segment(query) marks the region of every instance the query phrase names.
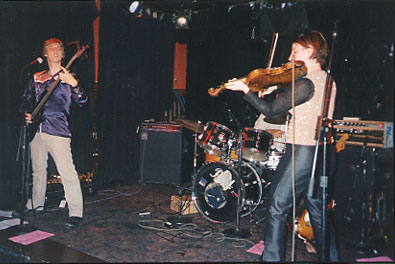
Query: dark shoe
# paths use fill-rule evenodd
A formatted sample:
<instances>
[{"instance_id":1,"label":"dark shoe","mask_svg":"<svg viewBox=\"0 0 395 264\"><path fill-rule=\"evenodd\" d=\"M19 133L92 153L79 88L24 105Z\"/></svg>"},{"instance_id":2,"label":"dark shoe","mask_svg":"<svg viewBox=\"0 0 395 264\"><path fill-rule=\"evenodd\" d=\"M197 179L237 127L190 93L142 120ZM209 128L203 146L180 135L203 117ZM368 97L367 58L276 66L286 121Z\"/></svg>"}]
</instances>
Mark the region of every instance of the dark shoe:
<instances>
[{"instance_id":1,"label":"dark shoe","mask_svg":"<svg viewBox=\"0 0 395 264\"><path fill-rule=\"evenodd\" d=\"M83 218L77 217L69 217L68 221L65 224L65 228L70 229L72 229L76 227L81 223L82 219Z\"/></svg>"},{"instance_id":2,"label":"dark shoe","mask_svg":"<svg viewBox=\"0 0 395 264\"><path fill-rule=\"evenodd\" d=\"M36 217L37 216L42 214L44 210L39 210L29 209L25 208L24 211L24 216L33 215L33 213ZM20 218L20 210L17 210L13 212L12 215L13 218Z\"/></svg>"}]
</instances>

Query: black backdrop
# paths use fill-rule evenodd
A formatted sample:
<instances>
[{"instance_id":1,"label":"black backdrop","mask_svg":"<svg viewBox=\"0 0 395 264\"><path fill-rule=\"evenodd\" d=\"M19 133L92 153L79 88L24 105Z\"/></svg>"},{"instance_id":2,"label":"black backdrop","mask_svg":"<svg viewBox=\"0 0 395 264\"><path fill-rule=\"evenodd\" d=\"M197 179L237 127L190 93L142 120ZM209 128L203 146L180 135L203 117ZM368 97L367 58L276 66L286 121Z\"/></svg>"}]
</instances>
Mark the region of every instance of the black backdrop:
<instances>
[{"instance_id":1,"label":"black backdrop","mask_svg":"<svg viewBox=\"0 0 395 264\"><path fill-rule=\"evenodd\" d=\"M127 12L126 8L111 1L104 1L102 5L100 39L100 61L97 108L97 119L99 143L99 169L95 180L102 186L120 182L124 184L135 182L138 176L138 137L136 130L141 121L148 118L163 119L163 113L170 107L173 66L173 53L175 41L187 42L188 47L187 90L187 118L204 122L216 121L235 129L225 114L226 106L230 107L243 126L252 126L257 113L243 101L241 94L226 92L215 98L209 96L207 90L233 77L242 77L257 67L265 67L273 31L281 33L272 66L278 66L287 61L291 41L304 29L317 29L324 33L330 44L335 21L338 21L338 33L334 53L332 70L338 89L335 117L359 117L364 120L376 120L393 121L394 59L393 55L394 27L394 7L390 1L339 1L301 2L297 5L283 9L264 7L236 6L232 7L217 5L193 15L190 30L177 31L169 19L159 20L146 15L138 19ZM0 202L0 208L12 208L18 195L19 171L15 159L18 142L21 68L41 54L41 43L50 36L58 37L66 43L76 40L93 45L92 36L92 20L98 15L93 1L64 2L60 1L42 2L2 2L0 4L0 47L2 52L0 98ZM91 103L81 109L74 108L72 122L74 159L79 172L90 171L92 162L91 119ZM91 94L93 85L93 47L88 52L88 59L76 62L71 69L79 75L83 87ZM35 65L23 74L25 80L27 73L42 69L42 65ZM67 46L67 60L75 51L75 46Z\"/></svg>"}]
</instances>

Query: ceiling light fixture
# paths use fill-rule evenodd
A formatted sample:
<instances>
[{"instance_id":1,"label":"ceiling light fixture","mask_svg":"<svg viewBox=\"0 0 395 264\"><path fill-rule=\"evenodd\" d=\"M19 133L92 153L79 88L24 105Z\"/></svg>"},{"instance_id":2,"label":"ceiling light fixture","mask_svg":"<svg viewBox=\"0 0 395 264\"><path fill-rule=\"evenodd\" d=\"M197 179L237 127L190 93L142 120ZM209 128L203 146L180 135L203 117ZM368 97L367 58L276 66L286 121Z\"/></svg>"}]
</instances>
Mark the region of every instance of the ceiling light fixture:
<instances>
[{"instance_id":1,"label":"ceiling light fixture","mask_svg":"<svg viewBox=\"0 0 395 264\"><path fill-rule=\"evenodd\" d=\"M137 13L140 9L141 5L140 1L134 1L130 4L129 8L129 12L133 14Z\"/></svg>"},{"instance_id":2,"label":"ceiling light fixture","mask_svg":"<svg viewBox=\"0 0 395 264\"><path fill-rule=\"evenodd\" d=\"M190 10L184 10L180 11L176 14L174 14L173 21L175 23L176 27L176 29L189 29L189 24L191 20L191 15L192 11Z\"/></svg>"}]
</instances>

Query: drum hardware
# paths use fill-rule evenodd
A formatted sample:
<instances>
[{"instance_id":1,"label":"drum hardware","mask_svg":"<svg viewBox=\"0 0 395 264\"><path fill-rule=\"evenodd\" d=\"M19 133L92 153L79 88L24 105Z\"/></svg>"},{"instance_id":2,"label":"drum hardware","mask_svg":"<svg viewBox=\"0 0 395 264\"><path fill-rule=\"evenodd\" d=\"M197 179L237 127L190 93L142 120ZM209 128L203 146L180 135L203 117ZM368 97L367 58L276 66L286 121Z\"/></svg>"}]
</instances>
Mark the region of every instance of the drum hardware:
<instances>
[{"instance_id":1,"label":"drum hardware","mask_svg":"<svg viewBox=\"0 0 395 264\"><path fill-rule=\"evenodd\" d=\"M239 184L237 190L237 207L236 222L236 226L234 229L232 228L224 230L223 233L228 236L235 237L243 238L247 238L251 236L251 233L247 230L241 229L240 226L240 221L241 201L242 201L241 196L241 192L242 188L245 189L245 188L242 183L243 183L241 178L243 174L242 173L242 164L241 166L242 158L242 148L240 147L239 150L239 158L237 168L238 166L238 176ZM243 135L240 129L239 138L239 146L242 146L243 146Z\"/></svg>"},{"instance_id":2,"label":"drum hardware","mask_svg":"<svg viewBox=\"0 0 395 264\"><path fill-rule=\"evenodd\" d=\"M190 217L184 216L181 214L182 204L182 194L185 189L186 189L190 190L187 187L183 186L179 186L177 187L179 196L178 203L178 212L176 216L169 216L167 219L167 221L171 223L173 226L177 226L178 227L183 225L184 224L193 222L192 221L192 219Z\"/></svg>"},{"instance_id":3,"label":"drum hardware","mask_svg":"<svg viewBox=\"0 0 395 264\"><path fill-rule=\"evenodd\" d=\"M198 156L197 149L197 139L198 135L197 132L195 132L193 133L194 141L194 147L193 164L193 173L195 174L197 170L197 159L199 155Z\"/></svg>"}]
</instances>

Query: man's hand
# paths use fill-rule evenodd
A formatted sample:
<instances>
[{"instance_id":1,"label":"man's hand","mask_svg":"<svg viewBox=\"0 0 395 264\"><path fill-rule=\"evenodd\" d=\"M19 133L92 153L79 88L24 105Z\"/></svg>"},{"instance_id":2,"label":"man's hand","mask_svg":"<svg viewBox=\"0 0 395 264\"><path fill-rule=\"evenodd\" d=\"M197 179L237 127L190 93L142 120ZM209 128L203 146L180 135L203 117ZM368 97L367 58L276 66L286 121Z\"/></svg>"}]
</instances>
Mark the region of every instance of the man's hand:
<instances>
[{"instance_id":1,"label":"man's hand","mask_svg":"<svg viewBox=\"0 0 395 264\"><path fill-rule=\"evenodd\" d=\"M59 77L61 80L62 81L72 86L73 88L77 86L78 84L78 82L72 74L62 66L61 67L63 71L59 73Z\"/></svg>"},{"instance_id":2,"label":"man's hand","mask_svg":"<svg viewBox=\"0 0 395 264\"><path fill-rule=\"evenodd\" d=\"M25 116L26 123L30 124L31 122L32 124L31 114L30 113L26 113Z\"/></svg>"}]
</instances>

